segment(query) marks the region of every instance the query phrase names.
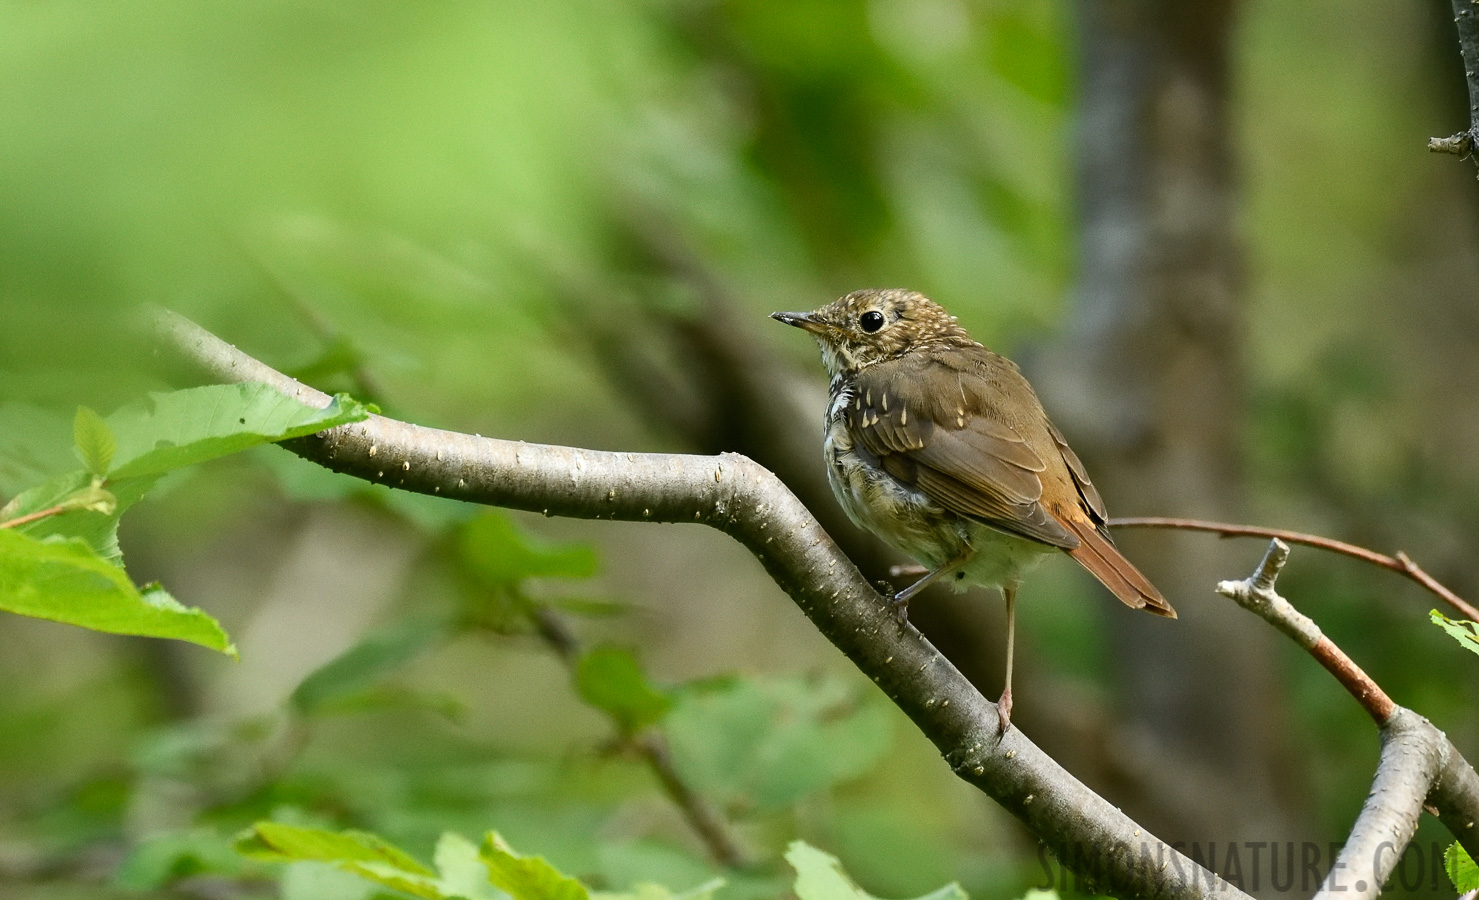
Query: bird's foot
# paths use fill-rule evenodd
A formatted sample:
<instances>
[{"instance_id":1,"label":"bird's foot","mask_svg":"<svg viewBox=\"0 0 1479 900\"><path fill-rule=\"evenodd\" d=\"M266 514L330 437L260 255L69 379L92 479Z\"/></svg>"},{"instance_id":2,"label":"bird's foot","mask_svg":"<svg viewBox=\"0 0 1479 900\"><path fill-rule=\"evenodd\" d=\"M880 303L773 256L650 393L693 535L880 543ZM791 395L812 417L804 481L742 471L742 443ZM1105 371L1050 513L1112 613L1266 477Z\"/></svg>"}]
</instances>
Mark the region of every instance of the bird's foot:
<instances>
[{"instance_id":1,"label":"bird's foot","mask_svg":"<svg viewBox=\"0 0 1479 900\"><path fill-rule=\"evenodd\" d=\"M1010 726L1010 715L1012 707L1012 694L1010 688L1006 688L997 703L997 705L1002 735L1006 732Z\"/></svg>"},{"instance_id":2,"label":"bird's foot","mask_svg":"<svg viewBox=\"0 0 1479 900\"><path fill-rule=\"evenodd\" d=\"M901 627L908 623L908 609L910 598L906 593L902 591L891 596L890 601L896 620Z\"/></svg>"}]
</instances>

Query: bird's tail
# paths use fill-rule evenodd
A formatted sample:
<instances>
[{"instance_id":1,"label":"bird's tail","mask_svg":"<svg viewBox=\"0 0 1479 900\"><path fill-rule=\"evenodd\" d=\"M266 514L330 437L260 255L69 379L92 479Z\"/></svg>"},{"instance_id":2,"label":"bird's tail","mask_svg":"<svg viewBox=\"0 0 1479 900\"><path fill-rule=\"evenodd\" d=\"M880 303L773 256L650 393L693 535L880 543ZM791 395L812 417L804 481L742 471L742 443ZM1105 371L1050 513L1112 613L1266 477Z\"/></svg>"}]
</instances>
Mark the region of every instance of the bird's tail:
<instances>
[{"instance_id":1,"label":"bird's tail","mask_svg":"<svg viewBox=\"0 0 1479 900\"><path fill-rule=\"evenodd\" d=\"M1078 547L1068 551L1070 555L1110 590L1114 595L1128 606L1171 618L1177 618L1176 612L1150 581L1116 549L1112 542L1088 522L1062 521L1080 540Z\"/></svg>"}]
</instances>

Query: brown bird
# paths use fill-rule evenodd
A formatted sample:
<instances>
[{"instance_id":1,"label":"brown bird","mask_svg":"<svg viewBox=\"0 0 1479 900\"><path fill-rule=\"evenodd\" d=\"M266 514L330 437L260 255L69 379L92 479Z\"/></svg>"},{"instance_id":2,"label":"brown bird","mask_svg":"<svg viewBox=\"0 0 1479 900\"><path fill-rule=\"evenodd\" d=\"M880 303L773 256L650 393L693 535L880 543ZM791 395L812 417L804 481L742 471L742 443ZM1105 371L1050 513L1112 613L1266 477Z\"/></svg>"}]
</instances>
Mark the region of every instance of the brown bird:
<instances>
[{"instance_id":1,"label":"brown bird","mask_svg":"<svg viewBox=\"0 0 1479 900\"><path fill-rule=\"evenodd\" d=\"M1077 458L1014 363L975 342L941 306L915 291L858 290L812 312L773 312L773 319L808 330L817 340L831 380L823 446L831 488L851 520L927 567L927 574L892 597L901 623L906 619L908 601L925 586L945 576L1001 589L1006 603L1008 637L1005 688L998 704L1003 731L1009 725L1016 595L1023 574L1056 550L1067 552L1128 606L1173 618L1177 615L1161 593L1112 545L1103 502Z\"/></svg>"}]
</instances>

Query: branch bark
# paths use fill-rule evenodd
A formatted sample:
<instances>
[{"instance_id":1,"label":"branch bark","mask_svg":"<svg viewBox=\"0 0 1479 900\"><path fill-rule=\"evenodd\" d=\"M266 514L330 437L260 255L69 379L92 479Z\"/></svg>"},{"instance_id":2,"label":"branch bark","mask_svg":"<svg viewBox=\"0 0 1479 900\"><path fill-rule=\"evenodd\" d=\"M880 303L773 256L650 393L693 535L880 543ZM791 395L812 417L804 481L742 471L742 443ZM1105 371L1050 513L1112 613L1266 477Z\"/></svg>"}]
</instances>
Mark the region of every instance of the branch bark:
<instances>
[{"instance_id":1,"label":"branch bark","mask_svg":"<svg viewBox=\"0 0 1479 900\"><path fill-rule=\"evenodd\" d=\"M992 797L1056 852L1060 860L1107 894L1148 898L1246 900L1248 896L1153 836L1058 765L1014 727L1001 733L997 709L914 629L896 624L890 605L845 558L802 503L772 473L741 455L701 456L604 452L477 437L375 417L284 444L290 449L335 471L399 488L481 503L576 517L710 525L743 543L816 626L902 709L939 750L956 775ZM1288 547L1276 540L1258 570L1244 582L1224 582L1218 589L1290 635L1331 669L1382 725L1383 753L1372 792L1318 898L1338 891L1373 898L1410 840L1425 800L1471 854L1479 857L1479 777L1443 734L1419 715L1397 706L1313 625L1273 590ZM309 405L326 406L331 398L270 368L174 313L159 312L155 324L161 337L205 373L220 381L263 381ZM562 653L574 644L555 639ZM1362 884L1345 885L1343 872Z\"/></svg>"},{"instance_id":2,"label":"branch bark","mask_svg":"<svg viewBox=\"0 0 1479 900\"><path fill-rule=\"evenodd\" d=\"M1001 734L997 709L912 627L897 625L889 604L838 549L807 510L775 476L746 457L605 452L479 437L375 417L284 444L289 450L338 472L407 490L473 502L574 517L709 525L742 542L822 633L902 709L939 750L956 775L989 795L1056 851L1068 865L1113 895L1175 900L1248 900L1245 895L1155 837L1076 779L1014 727ZM261 381L311 405L326 406L331 399L250 357L176 314L160 311L154 324L162 339L209 377L227 382Z\"/></svg>"},{"instance_id":3,"label":"branch bark","mask_svg":"<svg viewBox=\"0 0 1479 900\"><path fill-rule=\"evenodd\" d=\"M1289 546L1276 537L1250 578L1219 583L1217 590L1282 631L1319 661L1373 717L1380 729L1382 752L1373 786L1345 844L1316 898L1338 894L1357 900L1376 897L1410 841L1425 803L1433 808L1439 818L1471 856L1479 846L1479 775L1440 729L1418 714L1397 704L1308 618L1275 591L1276 579L1288 557Z\"/></svg>"},{"instance_id":4,"label":"branch bark","mask_svg":"<svg viewBox=\"0 0 1479 900\"><path fill-rule=\"evenodd\" d=\"M1462 156L1471 156L1479 139L1479 6L1471 0L1452 0L1455 21L1464 68L1469 99L1471 120L1469 128L1447 138L1430 138L1428 146L1430 151L1449 153Z\"/></svg>"}]
</instances>

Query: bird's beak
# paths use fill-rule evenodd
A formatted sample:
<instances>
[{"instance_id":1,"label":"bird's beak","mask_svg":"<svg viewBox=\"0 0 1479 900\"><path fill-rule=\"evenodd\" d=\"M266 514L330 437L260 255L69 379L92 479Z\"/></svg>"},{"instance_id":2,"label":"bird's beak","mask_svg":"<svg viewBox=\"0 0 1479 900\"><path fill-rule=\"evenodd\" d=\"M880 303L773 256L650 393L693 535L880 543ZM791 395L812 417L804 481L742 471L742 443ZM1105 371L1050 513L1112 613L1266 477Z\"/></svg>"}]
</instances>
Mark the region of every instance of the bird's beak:
<instances>
[{"instance_id":1,"label":"bird's beak","mask_svg":"<svg viewBox=\"0 0 1479 900\"><path fill-rule=\"evenodd\" d=\"M780 322L803 329L814 334L819 334L827 330L828 326L814 317L811 313L803 312L773 312L770 317Z\"/></svg>"}]
</instances>

